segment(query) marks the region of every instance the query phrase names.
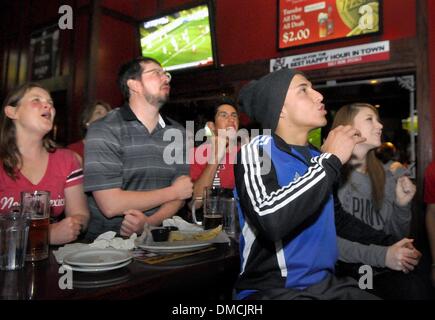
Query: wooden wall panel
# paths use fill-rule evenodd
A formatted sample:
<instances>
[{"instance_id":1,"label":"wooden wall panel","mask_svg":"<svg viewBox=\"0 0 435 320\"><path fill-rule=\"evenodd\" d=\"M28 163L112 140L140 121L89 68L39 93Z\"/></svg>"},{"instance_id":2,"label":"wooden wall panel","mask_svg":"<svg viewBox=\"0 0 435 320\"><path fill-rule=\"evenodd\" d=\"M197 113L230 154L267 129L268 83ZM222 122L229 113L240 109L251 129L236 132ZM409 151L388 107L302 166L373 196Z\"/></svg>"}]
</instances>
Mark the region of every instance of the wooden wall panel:
<instances>
[{"instance_id":1,"label":"wooden wall panel","mask_svg":"<svg viewBox=\"0 0 435 320\"><path fill-rule=\"evenodd\" d=\"M75 0L76 4L75 6L78 8L80 8L85 7L90 5L90 2L93 0Z\"/></svg>"},{"instance_id":2,"label":"wooden wall panel","mask_svg":"<svg viewBox=\"0 0 435 320\"><path fill-rule=\"evenodd\" d=\"M136 0L123 1L115 0L105 0L101 1L101 6L103 6L106 8L117 11L125 15L132 16L130 17L135 17L137 12L138 1ZM154 2L152 1L145 1L144 3L150 2Z\"/></svg>"},{"instance_id":3,"label":"wooden wall panel","mask_svg":"<svg viewBox=\"0 0 435 320\"><path fill-rule=\"evenodd\" d=\"M137 20L141 20L146 17L152 16L157 12L158 4L158 0L149 0L145 1L141 0L131 0L127 1L111 0L103 0L100 5L108 9L118 12L136 19Z\"/></svg>"},{"instance_id":4,"label":"wooden wall panel","mask_svg":"<svg viewBox=\"0 0 435 320\"><path fill-rule=\"evenodd\" d=\"M121 95L116 82L118 70L122 64L139 55L138 43L136 27L124 22L102 14L99 34L100 42L98 50L98 72L96 80L97 83L95 97L97 99L102 99L115 106L119 105L122 101Z\"/></svg>"},{"instance_id":5,"label":"wooden wall panel","mask_svg":"<svg viewBox=\"0 0 435 320\"><path fill-rule=\"evenodd\" d=\"M28 79L28 66L29 50L23 45L24 46L20 46L20 50L18 58L19 58L19 62L17 78L17 84L21 84L27 81ZM25 42L28 43L28 41ZM29 39L24 39L27 40Z\"/></svg>"},{"instance_id":6,"label":"wooden wall panel","mask_svg":"<svg viewBox=\"0 0 435 320\"><path fill-rule=\"evenodd\" d=\"M6 77L6 56L5 51L4 42L0 42L0 100L2 103L3 99L2 92L4 92L4 84L5 86L4 80Z\"/></svg>"},{"instance_id":7,"label":"wooden wall panel","mask_svg":"<svg viewBox=\"0 0 435 320\"><path fill-rule=\"evenodd\" d=\"M86 92L88 73L89 45L89 13L83 11L81 14L75 16L74 45L72 67L72 73L71 71L72 78L71 101L71 133L70 142L77 139L79 136L78 124L81 111L85 103L87 97Z\"/></svg>"},{"instance_id":8,"label":"wooden wall panel","mask_svg":"<svg viewBox=\"0 0 435 320\"><path fill-rule=\"evenodd\" d=\"M10 41L8 44L7 48L8 52L7 53L8 57L7 62L7 71L6 86L6 90L8 91L15 87L17 84L18 62L19 54L19 50L18 43L14 42L15 41Z\"/></svg>"},{"instance_id":9,"label":"wooden wall panel","mask_svg":"<svg viewBox=\"0 0 435 320\"><path fill-rule=\"evenodd\" d=\"M10 1L5 5L6 7L1 16L5 32L5 37L9 37L13 35L17 35L19 31L20 27L20 22L18 21L22 19L17 20L16 17L22 17L23 19L27 19L27 16L23 16L21 10L21 6L22 1Z\"/></svg>"},{"instance_id":10,"label":"wooden wall panel","mask_svg":"<svg viewBox=\"0 0 435 320\"><path fill-rule=\"evenodd\" d=\"M431 128L435 122L435 13L435 1L431 0L428 0L427 3L428 12L433 14L428 14L428 23L427 27L428 33L428 54L429 58L428 65L430 86L429 88L430 96L431 124ZM433 145L432 150L435 150L435 130L432 128L432 141ZM433 152L430 158L433 159Z\"/></svg>"},{"instance_id":11,"label":"wooden wall panel","mask_svg":"<svg viewBox=\"0 0 435 320\"><path fill-rule=\"evenodd\" d=\"M59 14L58 15L58 10L60 6L59 0L46 0L42 1L38 0L30 0L30 7L31 9L27 19L26 23L33 28L40 28L57 22ZM27 2L25 6L29 6L28 0ZM66 5L68 1L63 1Z\"/></svg>"},{"instance_id":12,"label":"wooden wall panel","mask_svg":"<svg viewBox=\"0 0 435 320\"><path fill-rule=\"evenodd\" d=\"M73 54L74 50L71 49L74 47L74 29L72 30L62 30L61 35L59 41L59 45L60 57L59 55L60 63L59 61L60 67L60 76L70 75L72 72L71 67L72 69ZM75 28L79 28L75 21Z\"/></svg>"},{"instance_id":13,"label":"wooden wall panel","mask_svg":"<svg viewBox=\"0 0 435 320\"><path fill-rule=\"evenodd\" d=\"M157 12L158 4L158 0L148 0L145 5L142 1L138 2L136 17L139 21L147 17L153 16Z\"/></svg>"},{"instance_id":14,"label":"wooden wall panel","mask_svg":"<svg viewBox=\"0 0 435 320\"><path fill-rule=\"evenodd\" d=\"M176 9L179 7L185 6L190 4L195 3L195 0L157 0L157 5L158 5L160 10L162 11L173 10L171 9Z\"/></svg>"}]
</instances>

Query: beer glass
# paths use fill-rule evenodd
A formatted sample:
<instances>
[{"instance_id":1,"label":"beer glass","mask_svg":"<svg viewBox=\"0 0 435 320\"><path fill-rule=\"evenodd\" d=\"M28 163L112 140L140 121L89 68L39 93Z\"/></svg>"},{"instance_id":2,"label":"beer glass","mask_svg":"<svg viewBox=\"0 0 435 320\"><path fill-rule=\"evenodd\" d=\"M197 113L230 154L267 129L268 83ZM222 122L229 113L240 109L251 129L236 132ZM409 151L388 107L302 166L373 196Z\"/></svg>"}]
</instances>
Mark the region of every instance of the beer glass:
<instances>
[{"instance_id":1,"label":"beer glass","mask_svg":"<svg viewBox=\"0 0 435 320\"><path fill-rule=\"evenodd\" d=\"M196 213L197 208L196 202L199 199L195 199L192 206L192 216L194 223L201 225L206 229L212 229L222 224L223 222L223 213L222 200L225 196L225 189L217 187L208 187L204 189L204 194L202 199L203 201L203 218L202 222L198 221Z\"/></svg>"},{"instance_id":2,"label":"beer glass","mask_svg":"<svg viewBox=\"0 0 435 320\"><path fill-rule=\"evenodd\" d=\"M21 202L22 214L27 216L30 220L30 224L27 248L26 261L39 261L48 258L49 238L49 228L50 206L50 191L34 191L32 192L21 192Z\"/></svg>"}]
</instances>

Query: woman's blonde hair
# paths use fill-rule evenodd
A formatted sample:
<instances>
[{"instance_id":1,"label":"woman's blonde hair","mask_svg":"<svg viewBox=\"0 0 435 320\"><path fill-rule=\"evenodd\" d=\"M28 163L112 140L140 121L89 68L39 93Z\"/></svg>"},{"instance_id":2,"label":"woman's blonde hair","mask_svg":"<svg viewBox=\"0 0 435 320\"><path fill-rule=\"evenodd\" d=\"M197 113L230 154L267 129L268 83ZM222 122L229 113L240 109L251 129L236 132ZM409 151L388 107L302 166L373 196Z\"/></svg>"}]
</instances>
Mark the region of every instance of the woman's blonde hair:
<instances>
[{"instance_id":1,"label":"woman's blonde hair","mask_svg":"<svg viewBox=\"0 0 435 320\"><path fill-rule=\"evenodd\" d=\"M42 86L36 83L27 83L10 92L4 101L0 115L0 160L7 175L11 177L13 180L17 180L17 175L18 167L22 161L21 154L18 148L16 140L16 130L14 122L10 118L6 116L5 111L6 107L9 106L15 107L19 106L21 100L27 92L34 88L40 88L48 92L50 92ZM54 152L56 148L56 144L51 139L48 132L43 139L43 147L49 152Z\"/></svg>"},{"instance_id":2,"label":"woman's blonde hair","mask_svg":"<svg viewBox=\"0 0 435 320\"><path fill-rule=\"evenodd\" d=\"M376 147L367 153L366 160L367 172L370 178L372 193L372 198L375 209L378 210L382 207L382 203L384 198L385 180L385 170L380 160L375 156ZM333 129L340 125L352 125L355 117L363 108L370 108L377 116L379 119L379 114L377 110L373 105L366 103L352 103L342 107L337 111L331 129ZM353 168L348 164L346 164L343 169L342 178L344 182L348 179Z\"/></svg>"}]
</instances>

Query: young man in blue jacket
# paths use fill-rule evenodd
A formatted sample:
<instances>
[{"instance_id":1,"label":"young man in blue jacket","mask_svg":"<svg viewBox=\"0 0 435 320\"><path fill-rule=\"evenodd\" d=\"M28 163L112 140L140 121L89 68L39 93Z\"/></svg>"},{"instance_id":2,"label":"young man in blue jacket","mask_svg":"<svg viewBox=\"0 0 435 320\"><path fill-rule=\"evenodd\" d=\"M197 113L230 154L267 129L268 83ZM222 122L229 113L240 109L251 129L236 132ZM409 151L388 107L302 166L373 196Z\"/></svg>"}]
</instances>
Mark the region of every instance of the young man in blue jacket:
<instances>
[{"instance_id":1,"label":"young man in blue jacket","mask_svg":"<svg viewBox=\"0 0 435 320\"><path fill-rule=\"evenodd\" d=\"M349 278L338 279L334 274L334 266L337 260L336 228L343 229L340 235L354 241L361 241L354 231L366 231L359 223L352 228L347 227L350 218L343 213L338 201L334 201L333 188L339 174L341 165L348 161L355 145L364 141L359 132L350 126L341 126L331 131L324 144L321 152L308 144L308 134L310 130L326 125L326 112L321 94L312 88L311 84L301 72L290 69L281 69L247 85L240 92L239 101L241 110L260 123L264 129L271 129L272 135L259 135L241 148L235 167L236 195L239 199L239 215L242 232L240 241L241 269L236 287L238 299L376 299L374 295L360 289L356 281ZM375 234L380 243L392 242L382 234Z\"/></svg>"}]
</instances>

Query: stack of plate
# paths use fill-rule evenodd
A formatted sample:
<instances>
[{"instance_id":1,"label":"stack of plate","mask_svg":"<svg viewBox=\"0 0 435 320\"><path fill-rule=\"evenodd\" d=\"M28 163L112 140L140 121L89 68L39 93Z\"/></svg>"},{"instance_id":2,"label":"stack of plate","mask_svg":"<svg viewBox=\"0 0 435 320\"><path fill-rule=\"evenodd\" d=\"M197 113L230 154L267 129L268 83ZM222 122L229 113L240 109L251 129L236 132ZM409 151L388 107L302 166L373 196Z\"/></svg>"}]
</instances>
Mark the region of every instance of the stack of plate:
<instances>
[{"instance_id":1,"label":"stack of plate","mask_svg":"<svg viewBox=\"0 0 435 320\"><path fill-rule=\"evenodd\" d=\"M150 252L159 253L169 253L186 252L195 251L212 245L212 243L205 241L175 241L171 242L167 241L165 242L152 242L147 244L143 244L139 245L139 247L146 250Z\"/></svg>"},{"instance_id":2,"label":"stack of plate","mask_svg":"<svg viewBox=\"0 0 435 320\"><path fill-rule=\"evenodd\" d=\"M91 250L79 251L66 255L63 260L63 264L69 266L73 271L86 272L98 272L114 270L121 268L129 264L132 260L133 256L131 252L123 250L105 249L93 249Z\"/></svg>"}]
</instances>

